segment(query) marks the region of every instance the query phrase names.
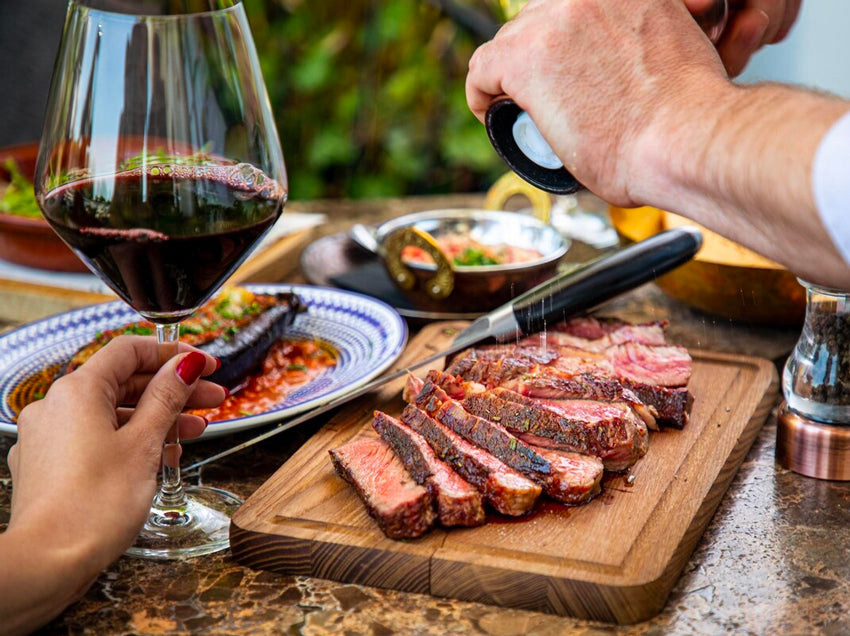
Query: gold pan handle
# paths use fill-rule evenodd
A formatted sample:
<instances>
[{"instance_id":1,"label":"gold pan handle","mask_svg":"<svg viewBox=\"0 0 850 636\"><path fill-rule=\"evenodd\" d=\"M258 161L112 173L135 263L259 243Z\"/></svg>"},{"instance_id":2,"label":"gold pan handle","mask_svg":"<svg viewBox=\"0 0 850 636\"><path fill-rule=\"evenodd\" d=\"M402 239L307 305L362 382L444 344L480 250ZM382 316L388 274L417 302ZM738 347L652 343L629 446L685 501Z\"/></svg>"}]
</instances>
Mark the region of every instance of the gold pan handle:
<instances>
[{"instance_id":1,"label":"gold pan handle","mask_svg":"<svg viewBox=\"0 0 850 636\"><path fill-rule=\"evenodd\" d=\"M533 215L542 222L548 224L550 220L551 200L550 195L528 183L519 177L513 172L508 172L498 179L488 191L485 200L485 208L489 210L504 210L504 206L511 197L517 195L526 197L531 204Z\"/></svg>"},{"instance_id":2,"label":"gold pan handle","mask_svg":"<svg viewBox=\"0 0 850 636\"><path fill-rule=\"evenodd\" d=\"M415 287L417 279L415 275L408 266L403 263L402 256L403 249L409 245L417 247L429 254L436 264L436 273L423 283L423 291L429 296L437 300L443 300L452 293L454 286L454 272L450 262L438 245L435 239L428 233L412 226L408 226L397 229L386 236L383 242L386 265L392 279L402 289L411 290Z\"/></svg>"}]
</instances>

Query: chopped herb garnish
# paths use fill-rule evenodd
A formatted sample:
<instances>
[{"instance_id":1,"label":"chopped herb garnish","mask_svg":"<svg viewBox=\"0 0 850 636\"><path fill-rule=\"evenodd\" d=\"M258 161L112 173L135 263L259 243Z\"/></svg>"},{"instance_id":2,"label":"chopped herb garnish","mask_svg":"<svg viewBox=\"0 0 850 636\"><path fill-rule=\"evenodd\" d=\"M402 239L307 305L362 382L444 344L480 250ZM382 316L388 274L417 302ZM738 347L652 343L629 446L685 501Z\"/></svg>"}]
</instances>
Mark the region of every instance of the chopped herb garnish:
<instances>
[{"instance_id":1,"label":"chopped herb garnish","mask_svg":"<svg viewBox=\"0 0 850 636\"><path fill-rule=\"evenodd\" d=\"M302 364L294 363L289 365L288 364L287 370L292 371L301 371L303 372L308 370L308 367Z\"/></svg>"},{"instance_id":2,"label":"chopped herb garnish","mask_svg":"<svg viewBox=\"0 0 850 636\"><path fill-rule=\"evenodd\" d=\"M467 247L460 256L454 256L454 264L464 266L469 266L492 265L498 264L498 261L486 255L482 249Z\"/></svg>"},{"instance_id":3,"label":"chopped herb garnish","mask_svg":"<svg viewBox=\"0 0 850 636\"><path fill-rule=\"evenodd\" d=\"M130 324L123 328L121 331L122 334L139 335L151 335L154 333L154 329L149 327L137 324Z\"/></svg>"}]
</instances>

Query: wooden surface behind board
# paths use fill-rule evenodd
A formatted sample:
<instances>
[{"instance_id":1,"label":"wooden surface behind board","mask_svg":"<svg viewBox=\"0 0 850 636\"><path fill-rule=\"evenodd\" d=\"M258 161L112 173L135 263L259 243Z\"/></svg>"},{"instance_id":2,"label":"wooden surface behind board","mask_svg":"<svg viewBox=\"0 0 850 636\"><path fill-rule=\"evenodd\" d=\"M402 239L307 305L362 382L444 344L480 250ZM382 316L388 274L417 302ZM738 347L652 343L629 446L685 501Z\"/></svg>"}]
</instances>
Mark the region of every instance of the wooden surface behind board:
<instances>
[{"instance_id":1,"label":"wooden surface behind board","mask_svg":"<svg viewBox=\"0 0 850 636\"><path fill-rule=\"evenodd\" d=\"M250 567L612 622L633 623L658 613L777 397L778 383L775 367L768 360L691 351L694 363L690 387L695 397L691 420L684 430L651 433L649 453L631 469L632 484L622 475L606 475L603 493L587 505L572 508L544 502L530 516L517 520L491 514L485 526L469 529L436 529L416 541L394 541L383 536L351 487L334 473L327 451L356 437L374 434L369 421L376 407L396 416L402 409L399 380L346 406L250 497L231 520L231 549L237 561ZM396 368L437 351L449 343L464 323L430 324L412 340Z\"/></svg>"}]
</instances>

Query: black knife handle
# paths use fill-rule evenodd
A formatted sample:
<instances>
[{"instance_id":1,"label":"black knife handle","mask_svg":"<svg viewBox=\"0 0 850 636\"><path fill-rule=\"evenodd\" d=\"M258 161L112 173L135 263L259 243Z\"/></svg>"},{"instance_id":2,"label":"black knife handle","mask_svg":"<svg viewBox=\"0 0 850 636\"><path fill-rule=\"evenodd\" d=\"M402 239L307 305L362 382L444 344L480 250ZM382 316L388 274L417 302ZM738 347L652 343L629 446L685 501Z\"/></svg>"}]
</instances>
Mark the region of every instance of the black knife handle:
<instances>
[{"instance_id":1,"label":"black knife handle","mask_svg":"<svg viewBox=\"0 0 850 636\"><path fill-rule=\"evenodd\" d=\"M688 261L697 253L702 243L702 236L697 228L685 226L668 230L588 263L578 268L559 275L516 298L513 302L513 313L519 327L526 335L544 330L547 324L553 324L575 314L588 311L602 303L654 279Z\"/></svg>"}]
</instances>

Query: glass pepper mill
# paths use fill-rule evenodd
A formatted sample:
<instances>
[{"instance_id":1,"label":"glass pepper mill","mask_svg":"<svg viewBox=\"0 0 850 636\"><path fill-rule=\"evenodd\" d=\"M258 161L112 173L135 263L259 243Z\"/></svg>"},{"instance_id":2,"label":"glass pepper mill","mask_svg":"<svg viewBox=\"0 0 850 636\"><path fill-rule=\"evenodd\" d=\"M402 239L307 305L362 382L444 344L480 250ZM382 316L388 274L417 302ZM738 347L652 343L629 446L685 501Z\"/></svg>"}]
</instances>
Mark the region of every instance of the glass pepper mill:
<instances>
[{"instance_id":1,"label":"glass pepper mill","mask_svg":"<svg viewBox=\"0 0 850 636\"><path fill-rule=\"evenodd\" d=\"M783 466L804 475L821 479L850 480L850 292L825 288L800 280L806 290L807 304L805 321L801 335L785 366L782 381L784 401L779 410L776 450L776 457Z\"/></svg>"}]
</instances>

